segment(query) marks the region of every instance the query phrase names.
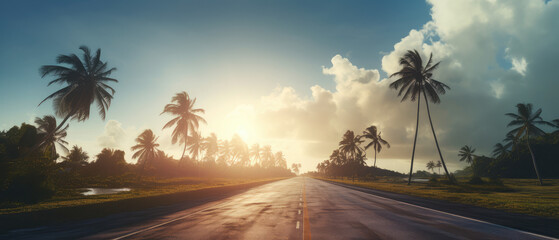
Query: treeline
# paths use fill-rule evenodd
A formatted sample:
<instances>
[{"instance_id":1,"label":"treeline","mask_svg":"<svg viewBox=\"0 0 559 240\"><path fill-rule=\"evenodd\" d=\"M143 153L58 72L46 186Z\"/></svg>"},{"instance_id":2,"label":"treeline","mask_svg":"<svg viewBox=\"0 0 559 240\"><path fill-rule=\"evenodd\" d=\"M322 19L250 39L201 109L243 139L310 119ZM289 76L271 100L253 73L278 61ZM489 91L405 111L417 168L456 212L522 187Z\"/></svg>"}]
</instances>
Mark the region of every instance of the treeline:
<instances>
[{"instance_id":1,"label":"treeline","mask_svg":"<svg viewBox=\"0 0 559 240\"><path fill-rule=\"evenodd\" d=\"M363 179L368 179L373 178L376 176L396 176L400 177L404 175L394 171L382 169L376 167L376 154L381 151L384 146L390 147L389 143L381 137L381 135L376 126L371 126L364 130L362 135L356 135L352 130L347 130L339 144L338 149L334 149L329 158L330 159L325 160L317 165L317 172L311 174L328 177L347 177ZM370 167L366 166L366 150L373 147L374 153L374 165ZM360 145L368 140L368 143L363 147Z\"/></svg>"},{"instance_id":2,"label":"treeline","mask_svg":"<svg viewBox=\"0 0 559 240\"><path fill-rule=\"evenodd\" d=\"M542 179L547 178L559 178L559 129L559 118L550 122L546 121L541 117L542 109L538 109L534 111L532 104L523 104L521 103L516 105L517 113L507 113L506 116L513 118L506 126L514 128L508 132L502 142L495 144L492 157L474 155L475 149L465 145L460 151L461 161L466 161L472 165L461 171L464 173L470 173L475 177L506 178L538 178L540 185L544 185ZM557 130L547 132L540 128L543 126Z\"/></svg>"},{"instance_id":3,"label":"treeline","mask_svg":"<svg viewBox=\"0 0 559 240\"><path fill-rule=\"evenodd\" d=\"M119 81L109 76L117 69L108 66L107 62L101 60L101 49L93 53L87 46L81 46L82 54L81 58L74 54L60 55L56 58L56 62L63 65L45 65L40 68L41 77L50 76L55 77L47 85L60 84L64 86L45 98L39 105L48 100L52 100L54 113L63 120L58 124L55 116L48 116L35 119L36 127L25 123L0 133L0 201L34 202L53 196L57 187L72 186L83 186L84 178L130 175L164 177L269 177L292 176L282 152L273 152L270 145L261 147L257 144L250 147L236 134L231 140L218 140L214 133L204 139L198 129L200 124L205 124L206 120L201 116L206 110L195 107L196 98L192 98L185 92L180 92L173 96L171 103L164 106L162 114L170 114L173 118L164 125L163 129L172 128L172 143L184 145L181 157L177 159L172 158L159 148L158 139L149 128L136 137L136 145L130 147L133 152L132 158L137 160L136 164L126 163L124 151L116 149L104 149L92 158L77 145L68 151L66 139L69 120L85 121L89 118L91 105L96 103L100 117L104 120L116 90L110 85ZM69 153L58 161L61 151ZM188 148L189 154L185 155Z\"/></svg>"}]
</instances>

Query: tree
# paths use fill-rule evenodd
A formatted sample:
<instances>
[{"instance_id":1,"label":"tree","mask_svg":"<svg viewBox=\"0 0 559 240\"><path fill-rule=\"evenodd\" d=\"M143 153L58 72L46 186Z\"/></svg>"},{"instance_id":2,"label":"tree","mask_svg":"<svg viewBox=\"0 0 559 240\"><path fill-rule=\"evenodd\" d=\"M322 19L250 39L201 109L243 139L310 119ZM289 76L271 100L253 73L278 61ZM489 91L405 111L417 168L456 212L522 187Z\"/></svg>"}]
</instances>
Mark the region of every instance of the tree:
<instances>
[{"instance_id":1,"label":"tree","mask_svg":"<svg viewBox=\"0 0 559 240\"><path fill-rule=\"evenodd\" d=\"M203 148L202 146L203 142L203 138L201 137L201 133L198 131L193 131L190 136L186 137L188 138L188 146L189 152L191 156L194 161L198 161L198 157L200 153Z\"/></svg>"},{"instance_id":2,"label":"tree","mask_svg":"<svg viewBox=\"0 0 559 240\"><path fill-rule=\"evenodd\" d=\"M436 165L435 162L431 161L430 161L426 164L427 169L433 171L434 174L434 169Z\"/></svg>"},{"instance_id":3,"label":"tree","mask_svg":"<svg viewBox=\"0 0 559 240\"><path fill-rule=\"evenodd\" d=\"M435 163L435 168L436 166L439 170L439 176L440 174L440 169L442 166L442 165L441 161L437 161L436 165Z\"/></svg>"},{"instance_id":4,"label":"tree","mask_svg":"<svg viewBox=\"0 0 559 240\"><path fill-rule=\"evenodd\" d=\"M516 105L517 109L517 113L510 113L504 114L514 119L507 125L507 127L518 126L509 132L509 134L514 135L517 140L521 139L526 141L529 151L531 155L533 166L535 170L540 185L543 185L542 179L539 173L535 157L530 145L530 136L542 136L546 133L535 125L545 125L552 126L554 125L543 120L540 116L542 112L541 108L534 112L533 113L532 104L524 104L520 103Z\"/></svg>"},{"instance_id":5,"label":"tree","mask_svg":"<svg viewBox=\"0 0 559 240\"><path fill-rule=\"evenodd\" d=\"M56 117L48 115L41 118L37 117L35 120L37 127L37 132L43 136L43 140L39 147L43 147L44 151L49 151L52 159L56 159L57 156L56 145L66 153L68 153L68 148L65 146L69 143L63 139L68 135L66 131L69 126L67 125L63 128L57 130Z\"/></svg>"},{"instance_id":6,"label":"tree","mask_svg":"<svg viewBox=\"0 0 559 240\"><path fill-rule=\"evenodd\" d=\"M475 157L475 155L473 154L475 151L475 149L467 145L464 145L460 150L458 156L460 157L459 161L464 161L464 160L469 164L471 164L473 161L473 157Z\"/></svg>"},{"instance_id":7,"label":"tree","mask_svg":"<svg viewBox=\"0 0 559 240\"><path fill-rule=\"evenodd\" d=\"M360 156L363 151L359 145L363 142L358 135L356 136L353 131L348 130L344 135L342 141L339 142L339 149L341 153L345 155L347 159L351 159L352 160L359 156Z\"/></svg>"},{"instance_id":8,"label":"tree","mask_svg":"<svg viewBox=\"0 0 559 240\"><path fill-rule=\"evenodd\" d=\"M231 148L230 144L228 140L222 140L219 148L220 150L220 155L219 159L218 159L222 166L223 165L227 165L231 156Z\"/></svg>"},{"instance_id":9,"label":"tree","mask_svg":"<svg viewBox=\"0 0 559 240\"><path fill-rule=\"evenodd\" d=\"M156 148L160 145L156 141L158 139L150 129L147 129L140 134L135 140L138 143L130 148L132 151L136 151L131 158L138 159L137 164L141 166L142 171L151 164L153 160L157 158L159 150Z\"/></svg>"},{"instance_id":10,"label":"tree","mask_svg":"<svg viewBox=\"0 0 559 240\"><path fill-rule=\"evenodd\" d=\"M215 133L211 133L208 137L204 138L202 145L203 150L205 150L206 154L205 158L209 160L210 158L212 162L215 161L216 155L217 155L219 150L218 139Z\"/></svg>"},{"instance_id":11,"label":"tree","mask_svg":"<svg viewBox=\"0 0 559 240\"><path fill-rule=\"evenodd\" d=\"M388 149L389 147L390 149L390 145L386 140L382 139L381 134L379 131L377 134L377 127L373 125L369 127L365 130L361 136L363 138L369 139L371 141L364 147L366 151L369 147L373 147L375 153L374 164L373 166L377 167L376 166L376 160L377 152L381 153L380 152L382 149L382 145L386 145Z\"/></svg>"},{"instance_id":12,"label":"tree","mask_svg":"<svg viewBox=\"0 0 559 240\"><path fill-rule=\"evenodd\" d=\"M261 149L259 145L260 144L253 144L249 150L249 156L253 158L252 159L254 163L254 165L259 164L260 164L261 160L261 156L260 151L261 153Z\"/></svg>"},{"instance_id":13,"label":"tree","mask_svg":"<svg viewBox=\"0 0 559 240\"><path fill-rule=\"evenodd\" d=\"M440 62L433 64L431 54L424 68L422 59L417 50L412 51L410 50L401 58L399 63L403 67L397 72L393 73L390 77L397 77L399 78L390 84L390 88L392 88L399 91L397 96L402 96L402 102L408 99L415 102L416 98L418 103L417 109L416 128L413 147L408 184L411 184L411 181L416 144L419 121L420 98L422 92L425 100L430 124L440 158L447 176L450 181L451 179L440 150L430 114L428 99L435 104L440 102L439 94L445 94L447 89L451 89L447 85L432 78L434 70L439 66Z\"/></svg>"},{"instance_id":14,"label":"tree","mask_svg":"<svg viewBox=\"0 0 559 240\"><path fill-rule=\"evenodd\" d=\"M40 102L39 105L49 99L53 99L53 105L56 115L65 119L51 133L46 135L45 139L49 138L59 130L66 122L70 118L80 121L84 121L89 118L90 110L90 106L93 102L97 103L99 113L102 119L104 120L115 91L108 83L113 82L119 82L115 79L109 77L117 68L109 68L107 62L101 61L101 49L97 50L94 56L92 56L89 48L81 45L79 49L83 51L82 60L76 54L60 55L55 59L58 64L64 64L70 66L50 65L45 65L40 68L40 73L42 78L48 75L52 75L56 78L49 82L48 86L54 83L66 85L63 88L53 93Z\"/></svg>"},{"instance_id":15,"label":"tree","mask_svg":"<svg viewBox=\"0 0 559 240\"><path fill-rule=\"evenodd\" d=\"M274 158L275 162L274 166L277 167L285 169L287 169L287 165L285 157L281 151L279 151L274 154Z\"/></svg>"},{"instance_id":16,"label":"tree","mask_svg":"<svg viewBox=\"0 0 559 240\"><path fill-rule=\"evenodd\" d=\"M174 144L180 141L184 144L183 152L179 161L181 161L185 154L188 143L187 143L189 131L195 131L199 128L199 123L206 123L205 119L197 114L205 113L205 110L200 108L193 108L197 98L191 99L185 91L178 93L171 99L173 103L167 104L161 114L168 113L177 116L171 120L164 125L163 129L171 127L175 124L175 127L172 133L172 143Z\"/></svg>"},{"instance_id":17,"label":"tree","mask_svg":"<svg viewBox=\"0 0 559 240\"><path fill-rule=\"evenodd\" d=\"M293 163L291 166L291 167L294 173L295 172L297 174L299 174L299 170L302 165L299 163Z\"/></svg>"},{"instance_id":18,"label":"tree","mask_svg":"<svg viewBox=\"0 0 559 240\"><path fill-rule=\"evenodd\" d=\"M509 152L508 147L500 143L497 143L494 147L492 154L493 157L501 157L506 155L510 153Z\"/></svg>"},{"instance_id":19,"label":"tree","mask_svg":"<svg viewBox=\"0 0 559 240\"><path fill-rule=\"evenodd\" d=\"M556 119L552 120L552 123L553 127L557 128L558 130L557 130L552 133L556 134L559 133L559 123L559 119Z\"/></svg>"},{"instance_id":20,"label":"tree","mask_svg":"<svg viewBox=\"0 0 559 240\"><path fill-rule=\"evenodd\" d=\"M127 164L124 158L125 153L121 150L116 150L105 148L96 156L96 161L89 165L89 166L93 171L94 174L108 176L113 175L118 175L123 174L126 170Z\"/></svg>"},{"instance_id":21,"label":"tree","mask_svg":"<svg viewBox=\"0 0 559 240\"><path fill-rule=\"evenodd\" d=\"M73 169L84 166L88 163L89 156L88 155L82 148L77 146L78 145L74 145L67 156L62 158L65 160L63 161L69 164Z\"/></svg>"},{"instance_id":22,"label":"tree","mask_svg":"<svg viewBox=\"0 0 559 240\"><path fill-rule=\"evenodd\" d=\"M270 168L275 166L274 153L273 155L272 149L270 145L265 145L262 150L262 154L261 152L262 158L262 167L266 168Z\"/></svg>"},{"instance_id":23,"label":"tree","mask_svg":"<svg viewBox=\"0 0 559 240\"><path fill-rule=\"evenodd\" d=\"M244 141L238 134L234 134L230 142L232 149L232 161L231 165L235 165L246 166L250 164L250 160L248 154L248 147L246 143Z\"/></svg>"}]
</instances>

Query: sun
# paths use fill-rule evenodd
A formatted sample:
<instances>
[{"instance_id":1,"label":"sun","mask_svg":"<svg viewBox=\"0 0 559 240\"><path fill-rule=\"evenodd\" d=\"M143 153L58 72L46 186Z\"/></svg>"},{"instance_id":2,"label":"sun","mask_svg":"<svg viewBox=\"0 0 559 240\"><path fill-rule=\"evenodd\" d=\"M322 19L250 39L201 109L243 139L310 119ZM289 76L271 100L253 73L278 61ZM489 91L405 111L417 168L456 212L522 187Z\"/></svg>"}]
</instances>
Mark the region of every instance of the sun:
<instances>
[{"instance_id":1,"label":"sun","mask_svg":"<svg viewBox=\"0 0 559 240\"><path fill-rule=\"evenodd\" d=\"M250 135L246 128L242 127L238 127L236 133L237 134L246 142L248 140L249 140Z\"/></svg>"}]
</instances>

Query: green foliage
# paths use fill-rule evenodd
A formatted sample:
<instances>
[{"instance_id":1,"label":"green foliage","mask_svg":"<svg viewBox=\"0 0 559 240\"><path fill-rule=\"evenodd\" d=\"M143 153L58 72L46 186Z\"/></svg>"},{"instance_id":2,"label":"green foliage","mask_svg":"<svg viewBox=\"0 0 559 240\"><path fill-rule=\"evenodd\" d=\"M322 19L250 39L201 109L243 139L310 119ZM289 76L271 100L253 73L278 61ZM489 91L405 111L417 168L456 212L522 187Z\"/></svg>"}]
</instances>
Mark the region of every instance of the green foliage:
<instances>
[{"instance_id":1,"label":"green foliage","mask_svg":"<svg viewBox=\"0 0 559 240\"><path fill-rule=\"evenodd\" d=\"M94 175L111 176L120 175L126 172L128 164L126 162L124 158L124 151L120 150L116 150L105 148L96 156L96 160L88 166L87 173L90 175Z\"/></svg>"},{"instance_id":2,"label":"green foliage","mask_svg":"<svg viewBox=\"0 0 559 240\"><path fill-rule=\"evenodd\" d=\"M56 165L49 148L45 151L33 148L41 139L35 127L24 123L19 127L15 126L6 132L0 132L0 200L6 201L29 202L36 202L50 197L54 194L55 190L52 176L56 169Z\"/></svg>"},{"instance_id":3,"label":"green foliage","mask_svg":"<svg viewBox=\"0 0 559 240\"><path fill-rule=\"evenodd\" d=\"M473 176L473 178L472 176L468 182L469 183L474 185L478 185L486 183L482 180L482 178L478 176Z\"/></svg>"}]
</instances>

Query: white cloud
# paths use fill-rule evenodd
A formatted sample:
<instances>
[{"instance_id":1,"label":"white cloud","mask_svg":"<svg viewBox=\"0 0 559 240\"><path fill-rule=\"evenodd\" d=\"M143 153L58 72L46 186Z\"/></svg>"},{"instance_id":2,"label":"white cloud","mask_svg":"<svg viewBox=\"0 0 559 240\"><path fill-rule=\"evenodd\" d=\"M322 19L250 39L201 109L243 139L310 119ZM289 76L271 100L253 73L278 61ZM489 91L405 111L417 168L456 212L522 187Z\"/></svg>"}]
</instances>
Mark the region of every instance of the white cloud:
<instances>
[{"instance_id":1,"label":"white cloud","mask_svg":"<svg viewBox=\"0 0 559 240\"><path fill-rule=\"evenodd\" d=\"M98 145L103 148L119 148L123 146L122 141L128 137L132 136L128 136L123 128L121 123L115 120L109 120L106 125L104 131L102 135L98 137Z\"/></svg>"}]
</instances>

